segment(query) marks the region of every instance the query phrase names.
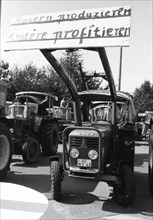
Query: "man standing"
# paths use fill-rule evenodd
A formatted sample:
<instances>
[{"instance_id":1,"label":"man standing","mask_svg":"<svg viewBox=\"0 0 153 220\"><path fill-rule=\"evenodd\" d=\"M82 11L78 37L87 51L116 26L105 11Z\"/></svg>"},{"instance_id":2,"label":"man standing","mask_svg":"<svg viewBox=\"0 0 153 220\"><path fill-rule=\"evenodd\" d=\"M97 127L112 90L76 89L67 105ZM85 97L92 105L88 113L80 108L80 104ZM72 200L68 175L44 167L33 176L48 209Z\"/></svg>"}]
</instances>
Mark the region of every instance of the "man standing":
<instances>
[{"instance_id":1,"label":"man standing","mask_svg":"<svg viewBox=\"0 0 153 220\"><path fill-rule=\"evenodd\" d=\"M67 102L65 97L64 96L60 103L60 107L67 107Z\"/></svg>"}]
</instances>

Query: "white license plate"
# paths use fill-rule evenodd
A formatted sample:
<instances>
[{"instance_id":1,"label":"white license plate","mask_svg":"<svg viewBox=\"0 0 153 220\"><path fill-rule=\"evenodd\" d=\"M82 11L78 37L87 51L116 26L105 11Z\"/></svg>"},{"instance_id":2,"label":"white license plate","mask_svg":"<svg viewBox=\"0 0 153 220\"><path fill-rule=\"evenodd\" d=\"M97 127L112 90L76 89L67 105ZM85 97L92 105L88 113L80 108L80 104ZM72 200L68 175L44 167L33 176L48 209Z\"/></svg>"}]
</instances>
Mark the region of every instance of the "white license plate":
<instances>
[{"instance_id":1,"label":"white license plate","mask_svg":"<svg viewBox=\"0 0 153 220\"><path fill-rule=\"evenodd\" d=\"M77 166L84 167L91 167L91 160L87 159L77 159Z\"/></svg>"}]
</instances>

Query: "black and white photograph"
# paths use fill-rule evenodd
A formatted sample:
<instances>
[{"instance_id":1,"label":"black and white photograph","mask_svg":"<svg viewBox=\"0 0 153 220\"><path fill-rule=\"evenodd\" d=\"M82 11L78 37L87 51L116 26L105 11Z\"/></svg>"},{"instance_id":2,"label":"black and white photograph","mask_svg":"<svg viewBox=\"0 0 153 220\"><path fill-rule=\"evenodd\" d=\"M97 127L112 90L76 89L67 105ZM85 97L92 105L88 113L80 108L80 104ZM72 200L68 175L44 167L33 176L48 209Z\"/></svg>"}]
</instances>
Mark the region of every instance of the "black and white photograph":
<instances>
[{"instance_id":1,"label":"black and white photograph","mask_svg":"<svg viewBox=\"0 0 153 220\"><path fill-rule=\"evenodd\" d=\"M55 0L0 0L0 131L0 220L7 220L153 220L153 63L153 0L147 0L98 0Z\"/></svg>"}]
</instances>

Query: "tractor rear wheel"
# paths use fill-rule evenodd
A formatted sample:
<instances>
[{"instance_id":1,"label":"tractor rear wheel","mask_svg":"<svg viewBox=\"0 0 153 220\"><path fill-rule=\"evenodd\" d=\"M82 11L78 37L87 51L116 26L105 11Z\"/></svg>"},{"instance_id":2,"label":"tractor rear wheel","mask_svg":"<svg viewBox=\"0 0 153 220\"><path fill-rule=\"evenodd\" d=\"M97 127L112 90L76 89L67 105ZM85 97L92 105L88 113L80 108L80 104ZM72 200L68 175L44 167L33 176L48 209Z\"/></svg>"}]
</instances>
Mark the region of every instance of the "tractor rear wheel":
<instances>
[{"instance_id":1,"label":"tractor rear wheel","mask_svg":"<svg viewBox=\"0 0 153 220\"><path fill-rule=\"evenodd\" d=\"M11 135L9 129L6 124L1 122L0 125L0 179L1 179L5 178L11 162L12 154L12 144Z\"/></svg>"},{"instance_id":2,"label":"tractor rear wheel","mask_svg":"<svg viewBox=\"0 0 153 220\"><path fill-rule=\"evenodd\" d=\"M60 200L61 196L61 172L60 165L59 161L51 161L50 170L51 187L51 189L52 199L56 200Z\"/></svg>"},{"instance_id":3,"label":"tractor rear wheel","mask_svg":"<svg viewBox=\"0 0 153 220\"><path fill-rule=\"evenodd\" d=\"M39 156L40 152L40 145L38 141L34 138L32 137L28 137L30 138L27 138L23 146L22 147L22 154L23 160L27 163L32 163L36 162Z\"/></svg>"},{"instance_id":4,"label":"tractor rear wheel","mask_svg":"<svg viewBox=\"0 0 153 220\"><path fill-rule=\"evenodd\" d=\"M45 123L45 124L42 129L41 138L42 152L43 150L44 155L48 156L55 155L57 151L59 139L58 126L59 125L55 122L48 122L50 123Z\"/></svg>"},{"instance_id":5,"label":"tractor rear wheel","mask_svg":"<svg viewBox=\"0 0 153 220\"><path fill-rule=\"evenodd\" d=\"M135 184L133 172L129 167L130 166L125 165L121 165L120 169L120 173L119 180L120 178L120 183L116 183L114 186L114 198L117 202L119 204L124 207L126 207L130 205L133 202L135 194Z\"/></svg>"}]
</instances>

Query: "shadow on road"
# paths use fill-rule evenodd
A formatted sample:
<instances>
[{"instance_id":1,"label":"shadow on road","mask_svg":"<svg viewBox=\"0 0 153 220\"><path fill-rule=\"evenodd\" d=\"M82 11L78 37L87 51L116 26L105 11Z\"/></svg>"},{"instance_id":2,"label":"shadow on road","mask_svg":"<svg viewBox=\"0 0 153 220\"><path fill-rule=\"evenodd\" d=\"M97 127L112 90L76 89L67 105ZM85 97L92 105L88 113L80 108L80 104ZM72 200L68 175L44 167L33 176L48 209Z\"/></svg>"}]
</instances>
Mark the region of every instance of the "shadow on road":
<instances>
[{"instance_id":1,"label":"shadow on road","mask_svg":"<svg viewBox=\"0 0 153 220\"><path fill-rule=\"evenodd\" d=\"M94 180L81 179L69 177L67 177L69 176L65 177L63 182L62 183L62 197L60 202L65 204L78 205L89 204L99 200L99 198L95 195L89 192L93 192L96 187L98 182Z\"/></svg>"},{"instance_id":2,"label":"shadow on road","mask_svg":"<svg viewBox=\"0 0 153 220\"><path fill-rule=\"evenodd\" d=\"M31 164L28 164L23 161L25 160L23 160L21 155L13 155L12 160L12 166L19 167L29 167L36 168L42 166L40 167L45 166L49 166L50 164L49 160L49 156L42 155L44 154L42 153L41 153L38 159L35 163Z\"/></svg>"},{"instance_id":3,"label":"shadow on road","mask_svg":"<svg viewBox=\"0 0 153 220\"><path fill-rule=\"evenodd\" d=\"M48 193L50 190L50 179L49 175L37 174L24 174L21 172L15 172L11 171L8 175L6 181L4 182L16 183L14 184L25 185L23 186L28 187L38 191L42 193Z\"/></svg>"},{"instance_id":4,"label":"shadow on road","mask_svg":"<svg viewBox=\"0 0 153 220\"><path fill-rule=\"evenodd\" d=\"M106 201L103 205L102 210L105 211L106 211L123 214L124 213L132 214L133 213L142 214L148 216L153 216L153 198L150 193L149 190L148 179L148 175L146 174L135 172L136 189L136 193L134 201L132 205L127 208L122 208L112 199Z\"/></svg>"}]
</instances>

